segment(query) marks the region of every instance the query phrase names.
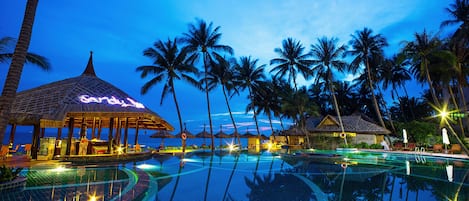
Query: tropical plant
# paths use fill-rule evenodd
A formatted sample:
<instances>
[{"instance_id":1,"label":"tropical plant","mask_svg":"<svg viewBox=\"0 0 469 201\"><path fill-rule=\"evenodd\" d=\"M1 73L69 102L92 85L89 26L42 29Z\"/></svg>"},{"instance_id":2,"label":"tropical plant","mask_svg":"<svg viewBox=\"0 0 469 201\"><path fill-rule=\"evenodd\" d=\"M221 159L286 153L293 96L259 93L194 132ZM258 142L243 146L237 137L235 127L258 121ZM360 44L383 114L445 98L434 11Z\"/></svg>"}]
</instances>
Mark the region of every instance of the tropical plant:
<instances>
[{"instance_id":1,"label":"tropical plant","mask_svg":"<svg viewBox=\"0 0 469 201\"><path fill-rule=\"evenodd\" d=\"M421 33L414 33L415 39L416 40L408 42L405 41L406 44L403 50L403 52L411 62L411 71L419 82L427 82L432 98L434 104L439 108L441 107L437 93L435 89L435 85L436 83L432 81L431 73L429 65L430 65L430 57L433 55L438 54L439 48L441 45L441 40L435 36L429 35L425 30Z\"/></svg>"},{"instance_id":2,"label":"tropical plant","mask_svg":"<svg viewBox=\"0 0 469 201\"><path fill-rule=\"evenodd\" d=\"M309 67L311 64L311 60L308 59L310 55L307 53L303 54L304 48L300 41L297 41L292 38L288 38L282 42L282 48L275 48L274 51L281 57L275 58L270 61L270 65L276 65L269 72L276 72L274 75L275 78L282 78L288 76L287 80L290 84L293 80L295 90L298 89L296 80L298 74L300 74L307 79L312 73Z\"/></svg>"},{"instance_id":3,"label":"tropical plant","mask_svg":"<svg viewBox=\"0 0 469 201\"><path fill-rule=\"evenodd\" d=\"M6 167L4 163L2 167L0 167L0 183L8 182L13 180L18 177L19 173L21 172L23 168L18 168Z\"/></svg>"},{"instance_id":4,"label":"tropical plant","mask_svg":"<svg viewBox=\"0 0 469 201\"><path fill-rule=\"evenodd\" d=\"M368 86L370 90L375 111L378 119L382 127L386 128L386 126L380 112L378 101L375 94L374 89L374 80L375 80L372 76L376 70L376 66L372 67L371 65L371 61L376 60L383 60L383 48L388 45L386 39L380 34L373 35L372 30L365 27L362 31L356 31L355 35L352 35L352 40L348 41L353 48L347 52L347 54L354 57L352 61L349 66L350 71L355 74L360 68L363 65L365 68L364 72L367 76Z\"/></svg>"},{"instance_id":5,"label":"tropical plant","mask_svg":"<svg viewBox=\"0 0 469 201\"><path fill-rule=\"evenodd\" d=\"M151 47L144 50L143 55L153 60L153 65L140 66L136 68L136 72L141 72L141 78L145 78L150 75L153 76L150 80L143 85L140 93L145 94L155 85L161 82L165 82L163 88L160 101L160 106L163 102L163 101L167 94L172 94L173 99L175 104L178 116L180 131L183 132L183 122L178 102L174 85L174 80L183 80L195 86L199 86L197 81L192 76L198 74L198 70L187 62L188 54L188 49L184 48L180 50L177 45L177 39L171 40L167 39L166 43L160 40L154 43L154 47ZM185 139L182 139L183 152L185 152L186 142L185 144Z\"/></svg>"},{"instance_id":6,"label":"tropical plant","mask_svg":"<svg viewBox=\"0 0 469 201\"><path fill-rule=\"evenodd\" d=\"M34 21L36 10L38 4L38 0L28 0L26 4L25 14L22 23L17 45L12 56L12 61L9 68L4 86L0 98L0 139L3 140L7 125L9 119L11 106L15 98L21 76L30 42ZM33 158L37 158L37 153L34 152L32 156Z\"/></svg>"},{"instance_id":7,"label":"tropical plant","mask_svg":"<svg viewBox=\"0 0 469 201\"><path fill-rule=\"evenodd\" d=\"M224 58L217 54L214 54L215 59L211 61L211 69L208 75L209 91L215 88L220 83L225 100L230 116L233 125L235 136L238 140L238 144L241 144L239 134L229 102L229 97L231 98L235 94L239 94L237 87L239 84L234 77L234 65L233 65L236 61L231 60L231 61Z\"/></svg>"},{"instance_id":8,"label":"tropical plant","mask_svg":"<svg viewBox=\"0 0 469 201\"><path fill-rule=\"evenodd\" d=\"M251 101L251 105L253 105L254 99L254 90L259 86L259 82L265 79L264 68L265 70L265 65L257 65L258 59L253 59L250 57L240 57L239 61L236 65L235 70L235 79L239 82L239 86L241 90L248 89L249 100ZM250 108L253 109L253 116L256 126L257 133L259 141L259 143L261 138L257 118L256 109Z\"/></svg>"},{"instance_id":9,"label":"tropical plant","mask_svg":"<svg viewBox=\"0 0 469 201\"><path fill-rule=\"evenodd\" d=\"M346 51L346 46L343 45L339 46L337 45L338 39L336 38L329 39L326 37L322 37L324 38L319 39L317 44L311 45L311 55L313 59L312 62L313 66L312 70L316 75L316 84L319 80L323 80L329 92L332 96L333 103L333 107L339 120L340 127L342 132L345 132L343 126L339 107L338 105L333 83L334 79L333 75L333 71L340 72L344 72L347 65L345 61L341 60L343 58Z\"/></svg>"},{"instance_id":10,"label":"tropical plant","mask_svg":"<svg viewBox=\"0 0 469 201\"><path fill-rule=\"evenodd\" d=\"M204 20L197 20L196 24L190 24L188 32L183 34L183 41L190 52L193 53L190 58L194 63L202 56L204 72L204 76L205 90L207 103L209 123L210 127L211 140L211 148L213 152L215 148L214 144L213 129L210 104L208 83L207 79L209 71L209 63L212 59L212 55L218 52L222 52L226 53L233 54L233 50L230 46L224 45L219 44L222 35L219 31L220 27L218 26L214 28L212 27L212 23L207 24Z\"/></svg>"},{"instance_id":11,"label":"tropical plant","mask_svg":"<svg viewBox=\"0 0 469 201\"><path fill-rule=\"evenodd\" d=\"M13 38L9 37L4 37L0 39L0 63L5 63L11 60L14 54L10 52L10 51L17 41ZM51 68L51 66L47 59L43 56L33 53L28 52L26 55L26 63L34 64L40 68L45 71L49 71Z\"/></svg>"}]
</instances>

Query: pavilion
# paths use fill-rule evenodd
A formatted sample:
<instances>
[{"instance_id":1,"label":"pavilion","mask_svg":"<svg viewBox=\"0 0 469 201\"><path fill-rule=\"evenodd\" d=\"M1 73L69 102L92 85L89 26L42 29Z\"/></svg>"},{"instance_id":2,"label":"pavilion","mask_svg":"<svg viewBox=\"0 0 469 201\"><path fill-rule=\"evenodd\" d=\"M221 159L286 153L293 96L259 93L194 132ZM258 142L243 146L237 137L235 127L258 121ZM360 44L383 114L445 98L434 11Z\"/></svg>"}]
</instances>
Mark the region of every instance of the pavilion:
<instances>
[{"instance_id":1,"label":"pavilion","mask_svg":"<svg viewBox=\"0 0 469 201\"><path fill-rule=\"evenodd\" d=\"M138 133L139 129L159 130L166 130L171 131L175 129L156 113L147 108L136 100L118 88L96 76L93 64L92 52L91 51L87 66L80 76L70 78L54 82L17 93L16 98L12 106L9 122L11 126L10 142L13 142L15 131L17 125L32 125L34 128L31 149L31 155L33 159L37 159L37 154L39 147L39 139L44 136L45 128L57 128L57 139L61 139L62 128L68 128L67 139L66 155L71 155L70 149L72 142L73 132L74 128L79 128L81 137L86 135L86 131L91 127L91 135L92 139L100 139L102 128L109 128L108 139L114 139L114 144L120 145L121 131L124 130L124 147L128 147L128 141L127 137L129 128L134 129L136 133L134 143L138 145ZM112 153L113 145L113 140L108 140L108 148L106 153Z\"/></svg>"}]
</instances>

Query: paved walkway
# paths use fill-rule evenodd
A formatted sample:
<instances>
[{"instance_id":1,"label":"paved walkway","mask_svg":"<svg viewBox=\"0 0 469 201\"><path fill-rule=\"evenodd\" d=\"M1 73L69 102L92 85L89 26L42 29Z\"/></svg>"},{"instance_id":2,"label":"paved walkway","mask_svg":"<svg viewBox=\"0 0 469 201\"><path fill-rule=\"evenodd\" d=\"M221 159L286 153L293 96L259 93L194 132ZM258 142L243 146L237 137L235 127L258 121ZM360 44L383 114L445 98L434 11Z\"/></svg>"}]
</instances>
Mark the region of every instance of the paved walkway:
<instances>
[{"instance_id":1,"label":"paved walkway","mask_svg":"<svg viewBox=\"0 0 469 201\"><path fill-rule=\"evenodd\" d=\"M441 153L425 152L407 151L399 151L401 150L393 151L388 151L377 149L360 149L361 151L378 152L383 153L402 154L408 154L417 155L415 154L429 156L442 157L451 158L464 159L469 160L469 156L468 156L464 154L449 154Z\"/></svg>"},{"instance_id":2,"label":"paved walkway","mask_svg":"<svg viewBox=\"0 0 469 201\"><path fill-rule=\"evenodd\" d=\"M14 156L10 156L5 159L4 160L0 159L0 166L6 165L4 166L9 167L24 167L22 168L30 167L35 166L33 167L43 166L47 167L49 166L56 167L57 165L64 164L71 164L67 162L61 162L57 160L43 160L45 161L33 160L28 157L29 156L23 155L12 155Z\"/></svg>"}]
</instances>

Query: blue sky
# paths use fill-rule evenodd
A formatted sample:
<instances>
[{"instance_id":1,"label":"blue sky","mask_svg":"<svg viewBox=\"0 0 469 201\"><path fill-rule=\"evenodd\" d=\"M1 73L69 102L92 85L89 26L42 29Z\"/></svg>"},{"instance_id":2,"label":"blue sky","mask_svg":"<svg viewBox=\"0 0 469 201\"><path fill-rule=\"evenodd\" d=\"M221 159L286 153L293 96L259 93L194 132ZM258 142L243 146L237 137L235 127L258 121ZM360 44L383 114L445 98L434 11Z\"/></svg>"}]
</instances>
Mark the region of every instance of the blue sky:
<instances>
[{"instance_id":1,"label":"blue sky","mask_svg":"<svg viewBox=\"0 0 469 201\"><path fill-rule=\"evenodd\" d=\"M421 32L425 29L434 34L440 31L439 26L442 21L450 18L445 9L454 1L444 0L306 0L163 0L156 1L152 0L127 1L121 0L91 0L69 1L49 0L39 2L29 51L40 54L48 58L52 66L52 71L44 72L33 66L25 66L18 91L29 89L52 82L80 75L86 65L90 49L94 52L93 56L95 69L98 77L120 88L171 123L177 130L178 122L175 108L171 98L167 98L160 107L161 85L156 86L146 95L140 95L140 88L145 82L135 70L136 66L152 64L150 60L142 55L143 50L151 46L155 41L178 37L188 30L188 24L193 23L197 17L221 27L222 37L220 43L233 47L236 57L249 56L259 59L260 64L269 64L270 59L278 57L273 50L281 46L282 40L291 37L301 41L307 50L322 36L337 37L341 44L347 44L351 34L366 27L371 28L375 34L380 33L387 39L390 46L385 49L387 55L395 54L401 47L401 40L412 41L414 32ZM200 132L208 121L206 102L204 93L184 84L177 84L176 88L184 121L191 132L195 133ZM8 36L17 38L24 13L26 0L0 2L0 37ZM231 125L221 90L210 94L212 106L214 132L218 132L221 124L225 132L232 133ZM254 131L255 127L251 115L245 114L246 94L231 99L232 110L236 113L235 117L242 133L247 129ZM0 88L3 86L9 64L0 64ZM263 133L269 134L268 121L263 116L260 120ZM421 86L415 86L414 90L410 89L414 96L420 95ZM342 79L349 79L352 75L341 75ZM442 31L441 35L445 35L449 31ZM275 121L275 127L279 129L279 124ZM310 81L300 81L309 85Z\"/></svg>"}]
</instances>

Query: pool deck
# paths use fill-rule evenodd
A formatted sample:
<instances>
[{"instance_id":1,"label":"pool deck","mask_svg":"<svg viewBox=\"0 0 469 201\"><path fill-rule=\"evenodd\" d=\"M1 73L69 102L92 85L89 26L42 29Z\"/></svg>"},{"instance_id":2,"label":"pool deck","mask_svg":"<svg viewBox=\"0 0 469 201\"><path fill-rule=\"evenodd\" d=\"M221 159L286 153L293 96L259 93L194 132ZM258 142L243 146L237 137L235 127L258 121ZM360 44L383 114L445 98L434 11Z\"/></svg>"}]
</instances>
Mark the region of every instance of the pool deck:
<instances>
[{"instance_id":1,"label":"pool deck","mask_svg":"<svg viewBox=\"0 0 469 201\"><path fill-rule=\"evenodd\" d=\"M377 149L359 149L360 151L373 152L385 153L396 154L403 154L420 155L437 157L441 157L458 159L462 159L469 160L469 156L464 154L457 154L441 153L425 152L407 151L395 150L397 151L388 151Z\"/></svg>"}]
</instances>

